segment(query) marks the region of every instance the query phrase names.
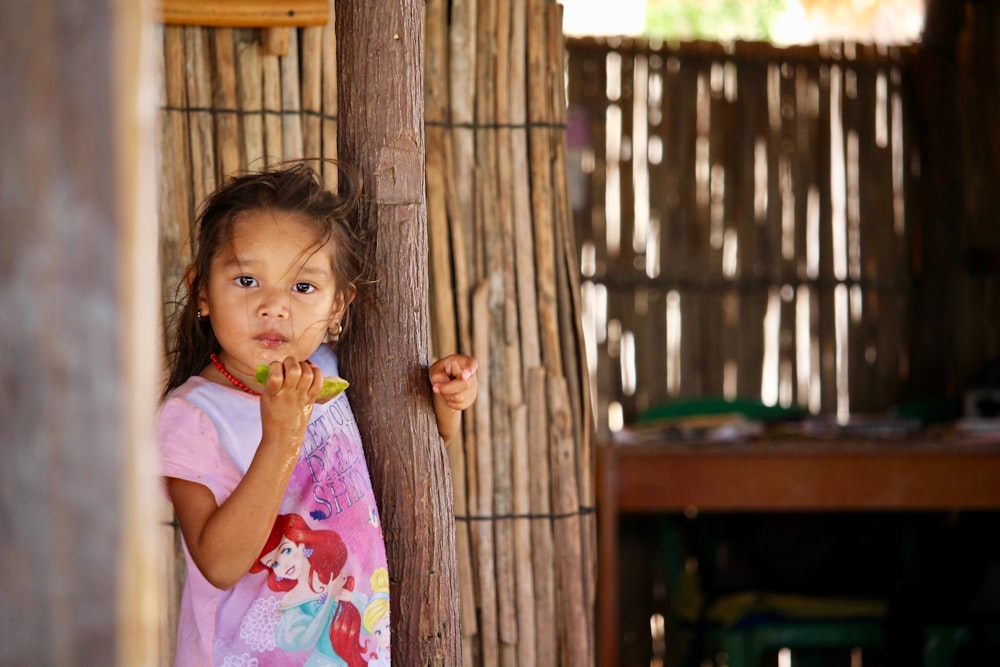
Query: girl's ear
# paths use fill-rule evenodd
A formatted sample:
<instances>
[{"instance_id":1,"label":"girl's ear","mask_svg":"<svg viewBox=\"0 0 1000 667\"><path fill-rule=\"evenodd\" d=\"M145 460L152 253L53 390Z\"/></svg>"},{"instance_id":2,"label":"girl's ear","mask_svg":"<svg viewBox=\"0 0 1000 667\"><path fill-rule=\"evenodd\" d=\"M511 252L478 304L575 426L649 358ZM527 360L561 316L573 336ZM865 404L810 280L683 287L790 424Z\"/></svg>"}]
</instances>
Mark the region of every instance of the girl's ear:
<instances>
[{"instance_id":1,"label":"girl's ear","mask_svg":"<svg viewBox=\"0 0 1000 667\"><path fill-rule=\"evenodd\" d=\"M209 315L207 297L203 285L199 290L198 294L191 293L197 276L196 268L192 265L188 265L185 270L184 277L184 281L188 289L190 296L190 300L195 301L196 309L200 316L205 317Z\"/></svg>"},{"instance_id":2,"label":"girl's ear","mask_svg":"<svg viewBox=\"0 0 1000 667\"><path fill-rule=\"evenodd\" d=\"M354 285L350 285L346 289L339 291L334 300L331 315L331 321L340 322L343 318L350 304L354 299L356 295L356 289Z\"/></svg>"}]
</instances>

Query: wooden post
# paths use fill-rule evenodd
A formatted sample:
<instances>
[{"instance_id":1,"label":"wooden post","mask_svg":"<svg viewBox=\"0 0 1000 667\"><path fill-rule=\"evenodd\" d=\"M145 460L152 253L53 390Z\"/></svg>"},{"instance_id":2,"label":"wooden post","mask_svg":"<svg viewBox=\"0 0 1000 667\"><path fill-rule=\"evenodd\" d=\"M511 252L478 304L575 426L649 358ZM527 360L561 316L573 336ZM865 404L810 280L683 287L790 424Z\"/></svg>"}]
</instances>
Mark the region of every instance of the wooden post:
<instances>
[{"instance_id":1,"label":"wooden post","mask_svg":"<svg viewBox=\"0 0 1000 667\"><path fill-rule=\"evenodd\" d=\"M151 39L151 23L143 24L143 3L88 2L85 11L54 0L4 4L0 12L0 75L6 92L0 99L0 301L6 314L0 319L0 425L0 523L2 527L0 585L0 663L7 665L153 665L156 660L161 601L158 595L156 487L152 426L158 385L156 339L158 309L153 166L153 99L142 109L143 76L153 76L152 61L144 58L143 39Z\"/></svg>"},{"instance_id":2,"label":"wooden post","mask_svg":"<svg viewBox=\"0 0 1000 667\"><path fill-rule=\"evenodd\" d=\"M372 3L365 0L341 0L335 6L340 90L338 156L361 169L366 191L359 213L359 226L369 239L367 257L371 281L360 287L343 355L343 367L353 386L353 406L366 449L388 551L392 602L393 662L403 665L461 665L458 585L452 486L448 459L436 431L426 370L429 328L423 117L423 3L417 0Z\"/></svg>"},{"instance_id":3,"label":"wooden post","mask_svg":"<svg viewBox=\"0 0 1000 667\"><path fill-rule=\"evenodd\" d=\"M962 28L964 3L930 0L925 9L926 30L916 57L915 69L923 73L917 80L914 101L918 120L914 130L926 163L937 168L926 168L919 197L920 205L914 233L917 237L917 256L914 263L918 287L913 332L913 348L922 352L915 356L911 383L918 393L924 387L936 387L943 391L955 392L958 380L955 376L955 328L951 324L961 318L954 310L957 279L956 262L959 240L964 238L969 219L965 202L964 172L958 103L958 42Z\"/></svg>"}]
</instances>

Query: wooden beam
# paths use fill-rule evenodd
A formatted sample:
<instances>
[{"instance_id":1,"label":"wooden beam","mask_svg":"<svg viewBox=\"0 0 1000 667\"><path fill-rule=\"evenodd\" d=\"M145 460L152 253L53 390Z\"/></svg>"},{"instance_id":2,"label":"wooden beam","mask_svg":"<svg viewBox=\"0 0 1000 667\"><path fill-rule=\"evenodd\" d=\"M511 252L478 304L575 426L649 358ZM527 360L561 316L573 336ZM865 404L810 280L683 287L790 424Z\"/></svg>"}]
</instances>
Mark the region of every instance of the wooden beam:
<instances>
[{"instance_id":1,"label":"wooden beam","mask_svg":"<svg viewBox=\"0 0 1000 667\"><path fill-rule=\"evenodd\" d=\"M406 665L462 665L453 493L449 462L436 428L426 369L429 340L427 215L424 194L423 98L423 0L337 0L335 7L338 68L338 157L360 169L366 194L359 211L359 228L368 240L367 265L371 272L361 284L352 307L351 331L342 350L342 368L360 390L351 399L367 456L381 515L390 573L393 664Z\"/></svg>"},{"instance_id":2,"label":"wooden beam","mask_svg":"<svg viewBox=\"0 0 1000 667\"><path fill-rule=\"evenodd\" d=\"M326 24L328 17L328 0L163 0L163 22L168 24L225 27L261 28L287 26L313 26Z\"/></svg>"}]
</instances>

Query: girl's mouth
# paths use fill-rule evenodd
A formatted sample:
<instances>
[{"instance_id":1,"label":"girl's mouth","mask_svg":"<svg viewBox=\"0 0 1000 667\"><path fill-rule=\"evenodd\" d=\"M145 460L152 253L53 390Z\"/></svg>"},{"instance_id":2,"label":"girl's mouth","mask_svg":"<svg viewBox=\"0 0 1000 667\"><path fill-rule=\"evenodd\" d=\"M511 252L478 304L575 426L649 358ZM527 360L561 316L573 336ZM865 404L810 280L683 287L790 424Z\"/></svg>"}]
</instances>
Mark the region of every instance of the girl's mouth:
<instances>
[{"instance_id":1,"label":"girl's mouth","mask_svg":"<svg viewBox=\"0 0 1000 667\"><path fill-rule=\"evenodd\" d=\"M279 347L288 341L282 336L272 333L267 333L255 337L255 340L262 345L269 348Z\"/></svg>"}]
</instances>

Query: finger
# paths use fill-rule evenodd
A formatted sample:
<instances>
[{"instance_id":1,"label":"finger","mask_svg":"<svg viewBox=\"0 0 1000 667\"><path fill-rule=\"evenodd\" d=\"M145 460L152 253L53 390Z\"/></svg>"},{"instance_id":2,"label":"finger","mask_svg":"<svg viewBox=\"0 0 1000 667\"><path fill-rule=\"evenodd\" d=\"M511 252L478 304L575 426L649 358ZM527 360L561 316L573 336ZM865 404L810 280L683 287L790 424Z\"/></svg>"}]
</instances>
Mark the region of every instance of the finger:
<instances>
[{"instance_id":1,"label":"finger","mask_svg":"<svg viewBox=\"0 0 1000 667\"><path fill-rule=\"evenodd\" d=\"M474 395L474 391L464 381L456 380L436 387L437 391L449 404L457 402L463 402L468 400L470 395Z\"/></svg>"},{"instance_id":2,"label":"finger","mask_svg":"<svg viewBox=\"0 0 1000 667\"><path fill-rule=\"evenodd\" d=\"M443 381L445 377L448 379L467 379L474 375L478 367L478 363L475 359L461 355L450 355L439 360L431 369L434 379Z\"/></svg>"},{"instance_id":3,"label":"finger","mask_svg":"<svg viewBox=\"0 0 1000 667\"><path fill-rule=\"evenodd\" d=\"M265 388L272 392L278 391L284 383L284 370L283 363L274 359L268 365L268 376L265 382Z\"/></svg>"},{"instance_id":4,"label":"finger","mask_svg":"<svg viewBox=\"0 0 1000 667\"><path fill-rule=\"evenodd\" d=\"M478 370L478 361L473 358L466 358L461 365L461 372L460 374L463 380L467 380L475 375Z\"/></svg>"},{"instance_id":5,"label":"finger","mask_svg":"<svg viewBox=\"0 0 1000 667\"><path fill-rule=\"evenodd\" d=\"M285 378L284 387L296 387L302 376L302 370L301 365L297 360L292 357L286 357L283 362L284 378Z\"/></svg>"},{"instance_id":6,"label":"finger","mask_svg":"<svg viewBox=\"0 0 1000 667\"><path fill-rule=\"evenodd\" d=\"M308 393L310 397L314 398L318 396L322 389L324 378L322 371L310 361L306 362L311 373L311 380L308 389Z\"/></svg>"},{"instance_id":7,"label":"finger","mask_svg":"<svg viewBox=\"0 0 1000 667\"><path fill-rule=\"evenodd\" d=\"M462 380L449 377L444 377L433 383L433 388L435 392L444 395L451 395L458 391L463 384Z\"/></svg>"},{"instance_id":8,"label":"finger","mask_svg":"<svg viewBox=\"0 0 1000 667\"><path fill-rule=\"evenodd\" d=\"M472 403L472 399L470 397L463 395L453 396L445 398L442 398L442 402L450 409L457 411L462 411L469 407Z\"/></svg>"},{"instance_id":9,"label":"finger","mask_svg":"<svg viewBox=\"0 0 1000 667\"><path fill-rule=\"evenodd\" d=\"M441 365L437 364L431 366L429 370L428 375L430 382L435 385L441 384L450 380L450 377Z\"/></svg>"},{"instance_id":10,"label":"finger","mask_svg":"<svg viewBox=\"0 0 1000 667\"><path fill-rule=\"evenodd\" d=\"M463 355L452 355L446 359L449 373L452 377L467 377L476 371L478 367L478 362L474 358Z\"/></svg>"},{"instance_id":11,"label":"finger","mask_svg":"<svg viewBox=\"0 0 1000 667\"><path fill-rule=\"evenodd\" d=\"M306 360L301 362L297 362L297 366L299 374L295 387L297 391L301 391L313 397L318 394L322 386L323 375L319 368L310 361Z\"/></svg>"}]
</instances>

